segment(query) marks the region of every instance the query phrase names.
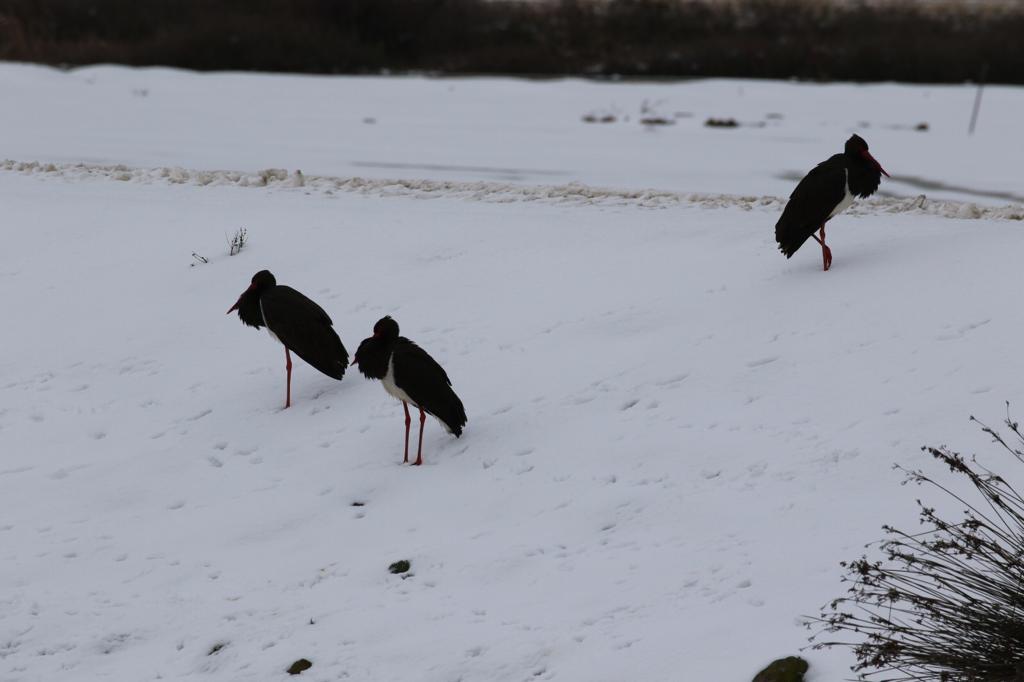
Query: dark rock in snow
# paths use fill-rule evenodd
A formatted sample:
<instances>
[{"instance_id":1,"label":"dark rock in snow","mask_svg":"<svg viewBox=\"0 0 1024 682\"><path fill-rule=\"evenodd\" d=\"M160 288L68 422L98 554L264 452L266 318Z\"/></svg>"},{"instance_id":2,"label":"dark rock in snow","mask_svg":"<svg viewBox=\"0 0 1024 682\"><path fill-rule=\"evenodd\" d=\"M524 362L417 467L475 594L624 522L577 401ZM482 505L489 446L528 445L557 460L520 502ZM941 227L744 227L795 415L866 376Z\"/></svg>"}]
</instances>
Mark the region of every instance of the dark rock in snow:
<instances>
[{"instance_id":1,"label":"dark rock in snow","mask_svg":"<svg viewBox=\"0 0 1024 682\"><path fill-rule=\"evenodd\" d=\"M304 658L297 659L287 670L287 673L291 675L297 675L312 667L312 663L308 660Z\"/></svg>"},{"instance_id":2,"label":"dark rock in snow","mask_svg":"<svg viewBox=\"0 0 1024 682\"><path fill-rule=\"evenodd\" d=\"M753 682L803 682L805 674L809 667L807 662L799 657L792 656L775 660L753 678Z\"/></svg>"}]
</instances>

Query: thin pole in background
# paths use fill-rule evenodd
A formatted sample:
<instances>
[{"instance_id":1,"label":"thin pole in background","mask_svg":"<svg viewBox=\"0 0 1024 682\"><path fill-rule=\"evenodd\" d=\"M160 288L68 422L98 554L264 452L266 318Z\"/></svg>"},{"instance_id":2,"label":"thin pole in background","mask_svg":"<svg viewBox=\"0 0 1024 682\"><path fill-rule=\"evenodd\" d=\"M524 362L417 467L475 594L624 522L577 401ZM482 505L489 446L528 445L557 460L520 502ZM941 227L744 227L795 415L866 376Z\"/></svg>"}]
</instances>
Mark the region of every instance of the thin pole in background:
<instances>
[{"instance_id":1,"label":"thin pole in background","mask_svg":"<svg viewBox=\"0 0 1024 682\"><path fill-rule=\"evenodd\" d=\"M988 62L982 65L979 76L979 80L971 118L969 128L969 135L973 135L976 125L979 112L988 69Z\"/></svg>"}]
</instances>

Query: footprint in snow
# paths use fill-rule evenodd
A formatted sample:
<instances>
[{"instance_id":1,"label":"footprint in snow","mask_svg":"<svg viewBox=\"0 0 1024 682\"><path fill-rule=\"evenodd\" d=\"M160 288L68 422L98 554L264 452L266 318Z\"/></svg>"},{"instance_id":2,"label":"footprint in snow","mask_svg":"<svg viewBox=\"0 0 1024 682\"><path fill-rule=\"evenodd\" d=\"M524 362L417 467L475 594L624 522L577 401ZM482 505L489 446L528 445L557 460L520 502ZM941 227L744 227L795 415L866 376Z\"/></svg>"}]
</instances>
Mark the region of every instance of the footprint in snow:
<instances>
[{"instance_id":1,"label":"footprint in snow","mask_svg":"<svg viewBox=\"0 0 1024 682\"><path fill-rule=\"evenodd\" d=\"M689 374L687 373L681 373L660 381L655 382L655 385L665 388L673 388L688 378Z\"/></svg>"},{"instance_id":2,"label":"footprint in snow","mask_svg":"<svg viewBox=\"0 0 1024 682\"><path fill-rule=\"evenodd\" d=\"M764 358L749 361L745 364L749 368L755 368L767 365L775 362L780 359L779 356L769 356Z\"/></svg>"},{"instance_id":3,"label":"footprint in snow","mask_svg":"<svg viewBox=\"0 0 1024 682\"><path fill-rule=\"evenodd\" d=\"M837 449L830 452L830 453L819 458L816 460L828 465L835 465L840 463L841 461L854 459L860 456L860 452L858 449L844 450L839 450Z\"/></svg>"},{"instance_id":4,"label":"footprint in snow","mask_svg":"<svg viewBox=\"0 0 1024 682\"><path fill-rule=\"evenodd\" d=\"M985 319L974 323L970 323L960 326L955 331L936 336L935 339L939 341L944 341L960 339L970 332L989 323L992 319Z\"/></svg>"},{"instance_id":5,"label":"footprint in snow","mask_svg":"<svg viewBox=\"0 0 1024 682\"><path fill-rule=\"evenodd\" d=\"M136 373L147 369L149 365L153 364L152 361L133 362L131 361L123 361L124 363L118 369L118 373L122 375Z\"/></svg>"},{"instance_id":6,"label":"footprint in snow","mask_svg":"<svg viewBox=\"0 0 1024 682\"><path fill-rule=\"evenodd\" d=\"M104 636L97 645L99 652L103 654L110 654L123 646L132 636L127 633L118 633Z\"/></svg>"},{"instance_id":7,"label":"footprint in snow","mask_svg":"<svg viewBox=\"0 0 1024 682\"><path fill-rule=\"evenodd\" d=\"M42 648L38 650L37 655L42 656L51 656L72 651L76 648L76 644L66 643L62 643L46 648ZM2 647L0 647L0 653L2 653Z\"/></svg>"}]
</instances>

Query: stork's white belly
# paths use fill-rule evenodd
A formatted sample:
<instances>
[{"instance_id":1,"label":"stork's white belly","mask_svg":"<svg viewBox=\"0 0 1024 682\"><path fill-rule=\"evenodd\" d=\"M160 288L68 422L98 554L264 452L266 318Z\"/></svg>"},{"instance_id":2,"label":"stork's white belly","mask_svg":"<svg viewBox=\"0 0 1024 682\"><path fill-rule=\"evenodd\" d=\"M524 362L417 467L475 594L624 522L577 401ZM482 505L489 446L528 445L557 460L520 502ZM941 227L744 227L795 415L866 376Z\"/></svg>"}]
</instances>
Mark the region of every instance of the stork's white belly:
<instances>
[{"instance_id":1,"label":"stork's white belly","mask_svg":"<svg viewBox=\"0 0 1024 682\"><path fill-rule=\"evenodd\" d=\"M410 404L417 408L421 407L417 403L410 398L407 393L395 384L394 379L394 372L393 357L389 359L387 372L382 381L383 386L388 393L399 400ZM436 419L445 429L450 434L454 433L448 425L440 419Z\"/></svg>"},{"instance_id":2,"label":"stork's white belly","mask_svg":"<svg viewBox=\"0 0 1024 682\"><path fill-rule=\"evenodd\" d=\"M406 402L418 407L418 405L409 397L407 393L395 384L394 379L394 372L393 357L389 357L387 373L382 379L382 383L386 391L391 395L401 401Z\"/></svg>"},{"instance_id":3,"label":"stork's white belly","mask_svg":"<svg viewBox=\"0 0 1024 682\"><path fill-rule=\"evenodd\" d=\"M275 333L267 326L266 319L262 306L262 300L260 300L259 303L261 317L263 318L264 327L273 339L278 342L282 343Z\"/></svg>"},{"instance_id":4,"label":"stork's white belly","mask_svg":"<svg viewBox=\"0 0 1024 682\"><path fill-rule=\"evenodd\" d=\"M850 190L848 180L848 171L844 171L846 175L845 190L845 194L842 200L836 206L829 215L828 218L830 219L847 209L854 201L854 196Z\"/></svg>"}]
</instances>

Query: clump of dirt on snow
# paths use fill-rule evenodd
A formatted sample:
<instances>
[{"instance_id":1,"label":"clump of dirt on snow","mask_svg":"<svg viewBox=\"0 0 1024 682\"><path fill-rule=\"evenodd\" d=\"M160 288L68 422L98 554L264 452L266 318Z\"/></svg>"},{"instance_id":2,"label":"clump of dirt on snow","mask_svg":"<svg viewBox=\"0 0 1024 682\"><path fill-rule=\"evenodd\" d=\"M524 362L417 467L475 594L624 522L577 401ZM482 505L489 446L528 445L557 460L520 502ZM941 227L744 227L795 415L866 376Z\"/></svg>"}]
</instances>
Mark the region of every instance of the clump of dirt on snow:
<instances>
[{"instance_id":1,"label":"clump of dirt on snow","mask_svg":"<svg viewBox=\"0 0 1024 682\"><path fill-rule=\"evenodd\" d=\"M390 573L398 575L408 573L411 568L411 562L408 560L400 560L391 564L388 569Z\"/></svg>"}]
</instances>

